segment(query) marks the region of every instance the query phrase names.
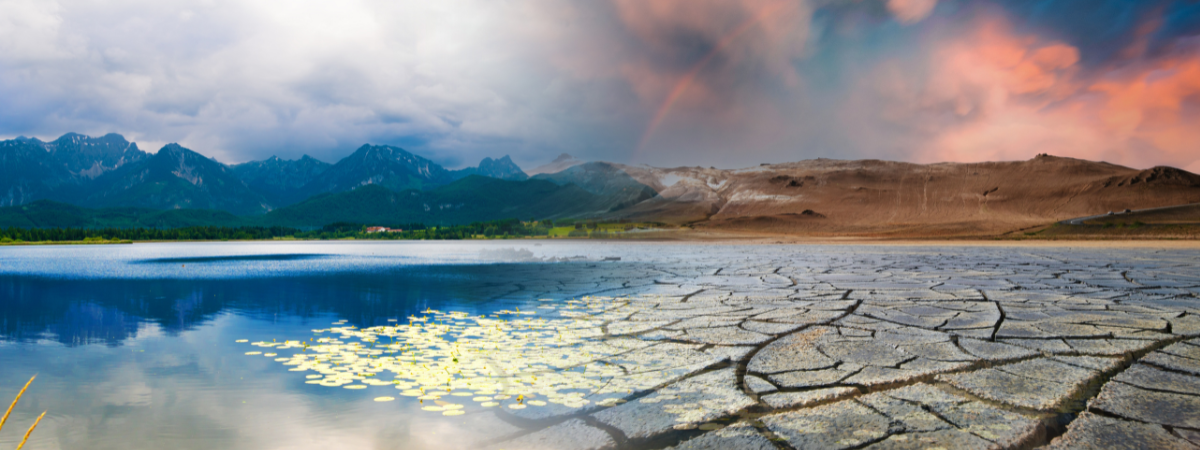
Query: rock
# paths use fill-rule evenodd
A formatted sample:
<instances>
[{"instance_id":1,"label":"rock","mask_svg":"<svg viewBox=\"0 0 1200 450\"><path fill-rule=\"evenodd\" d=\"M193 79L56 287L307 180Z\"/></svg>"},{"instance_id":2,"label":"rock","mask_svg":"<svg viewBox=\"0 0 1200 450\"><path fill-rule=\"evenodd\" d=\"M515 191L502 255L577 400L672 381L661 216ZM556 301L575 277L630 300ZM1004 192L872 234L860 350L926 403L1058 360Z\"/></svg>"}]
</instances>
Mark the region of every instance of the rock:
<instances>
[{"instance_id":1,"label":"rock","mask_svg":"<svg viewBox=\"0 0 1200 450\"><path fill-rule=\"evenodd\" d=\"M705 353L716 356L725 357L732 361L740 361L748 354L756 348L752 346L714 346L704 351Z\"/></svg>"},{"instance_id":2,"label":"rock","mask_svg":"<svg viewBox=\"0 0 1200 450\"><path fill-rule=\"evenodd\" d=\"M993 328L996 322L1000 320L1000 315L998 311L993 310L991 311L986 311L963 313L955 317L948 320L942 328L949 330L964 329Z\"/></svg>"},{"instance_id":3,"label":"rock","mask_svg":"<svg viewBox=\"0 0 1200 450\"><path fill-rule=\"evenodd\" d=\"M950 337L945 333L926 330L921 328L906 327L880 331L875 334L875 342L895 347L900 346L913 346L942 343L949 343Z\"/></svg>"},{"instance_id":4,"label":"rock","mask_svg":"<svg viewBox=\"0 0 1200 450\"><path fill-rule=\"evenodd\" d=\"M875 450L924 450L939 449L971 450L975 449L982 450L989 450L995 448L995 444L969 433L955 429L948 429L928 432L916 432L893 435L881 442L867 446L866 449Z\"/></svg>"},{"instance_id":5,"label":"rock","mask_svg":"<svg viewBox=\"0 0 1200 450\"><path fill-rule=\"evenodd\" d=\"M1021 347L1005 344L1001 342L990 342L973 339L963 338L958 341L959 345L965 350L974 356L991 361L1003 361L1024 358L1040 354L1036 351Z\"/></svg>"},{"instance_id":6,"label":"rock","mask_svg":"<svg viewBox=\"0 0 1200 450\"><path fill-rule=\"evenodd\" d=\"M1189 314L1184 316L1167 320L1171 323L1172 333L1187 336L1200 336L1200 315L1194 314Z\"/></svg>"},{"instance_id":7,"label":"rock","mask_svg":"<svg viewBox=\"0 0 1200 450\"><path fill-rule=\"evenodd\" d=\"M700 345L672 343L659 343L659 344L626 353L607 359L609 362L622 365L631 373L651 372L674 367L683 367L707 364L711 365L726 359L699 351Z\"/></svg>"},{"instance_id":8,"label":"rock","mask_svg":"<svg viewBox=\"0 0 1200 450\"><path fill-rule=\"evenodd\" d=\"M752 320L741 323L741 327L749 331L766 334L775 335L791 332L803 327L805 325L782 323L765 322Z\"/></svg>"},{"instance_id":9,"label":"rock","mask_svg":"<svg viewBox=\"0 0 1200 450\"><path fill-rule=\"evenodd\" d=\"M971 400L961 396L947 392L932 385L922 383L882 392L886 395L890 397L910 402L929 406L935 408L946 408L968 402Z\"/></svg>"},{"instance_id":10,"label":"rock","mask_svg":"<svg viewBox=\"0 0 1200 450\"><path fill-rule=\"evenodd\" d=\"M724 450L728 449L751 450L775 450L776 448L772 442L761 434L756 428L745 423L739 423L700 436L689 440L668 449L687 450Z\"/></svg>"},{"instance_id":11,"label":"rock","mask_svg":"<svg viewBox=\"0 0 1200 450\"><path fill-rule=\"evenodd\" d=\"M754 344L761 344L773 338L769 335L748 331L736 326L729 326L727 327L699 328L691 328L686 330L686 334L682 336L677 336L676 339L685 341L709 344L737 345Z\"/></svg>"},{"instance_id":12,"label":"rock","mask_svg":"<svg viewBox=\"0 0 1200 450\"><path fill-rule=\"evenodd\" d=\"M1081 353L1089 355L1120 356L1139 351L1154 345L1155 341L1151 340L1129 339L1072 339L1066 341L1072 348Z\"/></svg>"},{"instance_id":13,"label":"rock","mask_svg":"<svg viewBox=\"0 0 1200 450\"><path fill-rule=\"evenodd\" d=\"M1127 361L1123 358L1087 356L1056 356L1050 359L1060 361L1074 366L1097 370L1101 372L1107 372L1118 368Z\"/></svg>"},{"instance_id":14,"label":"rock","mask_svg":"<svg viewBox=\"0 0 1200 450\"><path fill-rule=\"evenodd\" d=\"M1147 389L1176 392L1183 394L1200 396L1200 378L1176 373L1163 371L1152 367L1140 364L1135 364L1128 369L1116 375L1112 380Z\"/></svg>"},{"instance_id":15,"label":"rock","mask_svg":"<svg viewBox=\"0 0 1200 450\"><path fill-rule=\"evenodd\" d=\"M1193 445L1200 446L1200 431L1183 429L1175 429L1175 432L1179 434L1182 438L1193 444Z\"/></svg>"},{"instance_id":16,"label":"rock","mask_svg":"<svg viewBox=\"0 0 1200 450\"><path fill-rule=\"evenodd\" d=\"M845 379L842 383L871 387L906 382L917 378L960 369L968 367L969 363L959 362L959 363L935 361L919 358L913 361L903 364L900 369L870 366L864 368L854 375Z\"/></svg>"},{"instance_id":17,"label":"rock","mask_svg":"<svg viewBox=\"0 0 1200 450\"><path fill-rule=\"evenodd\" d=\"M665 328L676 330L697 329L701 328L724 327L735 326L741 323L743 319L717 316L703 316L690 318L668 326Z\"/></svg>"},{"instance_id":18,"label":"rock","mask_svg":"<svg viewBox=\"0 0 1200 450\"><path fill-rule=\"evenodd\" d=\"M912 403L889 396L881 392L877 392L855 399L858 401L884 414L893 420L902 423L908 432L921 432L941 430L952 428L950 424L940 419Z\"/></svg>"},{"instance_id":19,"label":"rock","mask_svg":"<svg viewBox=\"0 0 1200 450\"><path fill-rule=\"evenodd\" d=\"M1100 374L1096 371L1074 366L1050 359L1044 358L1039 358L996 367L997 370L1020 376L1067 385L1073 388L1080 387L1090 379Z\"/></svg>"},{"instance_id":20,"label":"rock","mask_svg":"<svg viewBox=\"0 0 1200 450\"><path fill-rule=\"evenodd\" d=\"M1042 430L1039 420L1013 412L1007 411L942 390L932 385L922 383L882 392L886 396L913 404L925 406L950 425L996 444L1003 448L1017 447L1032 442ZM935 422L916 413L909 416L919 418L913 429L939 428ZM871 396L863 396L859 401L870 401ZM899 418L900 422L907 424L904 418Z\"/></svg>"},{"instance_id":21,"label":"rock","mask_svg":"<svg viewBox=\"0 0 1200 450\"><path fill-rule=\"evenodd\" d=\"M1185 450L1195 450L1194 446L1166 432L1163 427L1099 416L1086 411L1069 424L1065 434L1056 438L1043 449L1050 450L1138 450L1142 449Z\"/></svg>"},{"instance_id":22,"label":"rock","mask_svg":"<svg viewBox=\"0 0 1200 450\"><path fill-rule=\"evenodd\" d=\"M779 409L790 408L800 406L808 406L827 401L855 394L858 392L857 389L848 387L836 387L808 391L779 393L768 395L761 397L761 401L773 408Z\"/></svg>"},{"instance_id":23,"label":"rock","mask_svg":"<svg viewBox=\"0 0 1200 450\"><path fill-rule=\"evenodd\" d=\"M990 328L967 329L953 329L947 330L948 335L970 338L981 340L992 339L994 332L994 328Z\"/></svg>"},{"instance_id":24,"label":"rock","mask_svg":"<svg viewBox=\"0 0 1200 450\"><path fill-rule=\"evenodd\" d=\"M1035 350L1044 354L1071 353L1076 351L1060 339L1004 339L1001 342Z\"/></svg>"},{"instance_id":25,"label":"rock","mask_svg":"<svg viewBox=\"0 0 1200 450\"><path fill-rule=\"evenodd\" d=\"M753 405L753 401L743 393L737 385L736 374L732 367L698 375L672 384L649 396L592 414L596 419L623 432L629 439L640 439L652 437L667 432L678 426L694 425L727 416Z\"/></svg>"},{"instance_id":26,"label":"rock","mask_svg":"<svg viewBox=\"0 0 1200 450\"><path fill-rule=\"evenodd\" d=\"M776 385L786 388L803 388L827 386L840 382L854 373L835 369L827 369L825 370L803 371L797 371L771 375L767 377Z\"/></svg>"},{"instance_id":27,"label":"rock","mask_svg":"<svg viewBox=\"0 0 1200 450\"><path fill-rule=\"evenodd\" d=\"M916 357L904 354L893 347L882 343L871 341L836 341L827 343L823 342L819 344L821 351L830 358L845 363L866 366L893 367Z\"/></svg>"},{"instance_id":28,"label":"rock","mask_svg":"<svg viewBox=\"0 0 1200 450\"><path fill-rule=\"evenodd\" d=\"M930 406L940 416L958 428L997 444L1002 448L1018 448L1027 446L1044 432L1040 420L1012 412L1003 410L975 401L971 401L955 405L937 404Z\"/></svg>"},{"instance_id":29,"label":"rock","mask_svg":"<svg viewBox=\"0 0 1200 450\"><path fill-rule=\"evenodd\" d=\"M786 336L768 345L758 352L751 360L748 366L749 372L768 374L786 372L798 370L815 370L831 368L838 362L826 356L818 351L813 341L826 330L818 329L822 331L808 331Z\"/></svg>"},{"instance_id":30,"label":"rock","mask_svg":"<svg viewBox=\"0 0 1200 450\"><path fill-rule=\"evenodd\" d=\"M789 316L770 319L769 322L794 324L799 325L808 325L825 324L830 322L843 316L844 312L839 310L827 311L813 310L806 313Z\"/></svg>"},{"instance_id":31,"label":"rock","mask_svg":"<svg viewBox=\"0 0 1200 450\"><path fill-rule=\"evenodd\" d=\"M773 392L777 390L776 387L767 381L752 375L746 375L744 378L744 382L747 388L752 392L756 394L763 394Z\"/></svg>"},{"instance_id":32,"label":"rock","mask_svg":"<svg viewBox=\"0 0 1200 450\"><path fill-rule=\"evenodd\" d=\"M1054 411L1077 391L1078 383L1065 384L1022 376L990 368L973 372L949 375L939 375L938 379L987 399L1015 406L1045 411Z\"/></svg>"},{"instance_id":33,"label":"rock","mask_svg":"<svg viewBox=\"0 0 1200 450\"><path fill-rule=\"evenodd\" d=\"M637 338L648 341L667 341L682 336L685 332L670 330L655 330L637 335Z\"/></svg>"},{"instance_id":34,"label":"rock","mask_svg":"<svg viewBox=\"0 0 1200 450\"><path fill-rule=\"evenodd\" d=\"M1150 423L1195 429L1200 428L1200 397L1157 392L1139 388L1118 382L1105 384L1099 395L1088 404L1089 410L1100 411L1120 417Z\"/></svg>"},{"instance_id":35,"label":"rock","mask_svg":"<svg viewBox=\"0 0 1200 450\"><path fill-rule=\"evenodd\" d=\"M949 342L941 342L928 344L908 345L901 347L904 352L933 360L954 362L973 361L977 358L962 351L953 343Z\"/></svg>"},{"instance_id":36,"label":"rock","mask_svg":"<svg viewBox=\"0 0 1200 450\"><path fill-rule=\"evenodd\" d=\"M1176 371L1188 373L1194 375L1200 375L1200 360L1197 360L1160 352L1153 352L1142 358L1140 362Z\"/></svg>"},{"instance_id":37,"label":"rock","mask_svg":"<svg viewBox=\"0 0 1200 450\"><path fill-rule=\"evenodd\" d=\"M1161 352L1185 358L1196 360L1200 360L1200 346L1186 344L1186 343L1178 342L1180 343L1175 343L1161 349Z\"/></svg>"},{"instance_id":38,"label":"rock","mask_svg":"<svg viewBox=\"0 0 1200 450\"><path fill-rule=\"evenodd\" d=\"M763 313L752 316L753 319L759 321L767 321L775 319L786 318L801 315L807 313L809 309L797 307L791 307L789 308L779 308Z\"/></svg>"},{"instance_id":39,"label":"rock","mask_svg":"<svg viewBox=\"0 0 1200 450\"><path fill-rule=\"evenodd\" d=\"M639 322L618 322L609 324L606 328L610 335L616 335L637 334L652 330L665 326L675 321L641 321Z\"/></svg>"},{"instance_id":40,"label":"rock","mask_svg":"<svg viewBox=\"0 0 1200 450\"><path fill-rule=\"evenodd\" d=\"M854 401L844 401L822 406L763 417L762 421L768 429L783 439L794 448L843 449L857 447L870 442L883 439L892 432L889 419Z\"/></svg>"}]
</instances>

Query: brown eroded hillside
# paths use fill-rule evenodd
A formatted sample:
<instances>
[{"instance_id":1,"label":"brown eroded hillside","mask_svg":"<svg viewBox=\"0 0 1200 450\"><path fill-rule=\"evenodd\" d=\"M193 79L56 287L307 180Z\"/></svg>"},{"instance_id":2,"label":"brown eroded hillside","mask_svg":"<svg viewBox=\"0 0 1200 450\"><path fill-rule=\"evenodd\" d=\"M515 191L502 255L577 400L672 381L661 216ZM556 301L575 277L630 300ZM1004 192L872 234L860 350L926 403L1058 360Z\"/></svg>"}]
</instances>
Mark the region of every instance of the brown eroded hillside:
<instances>
[{"instance_id":1,"label":"brown eroded hillside","mask_svg":"<svg viewBox=\"0 0 1200 450\"><path fill-rule=\"evenodd\" d=\"M994 235L1072 218L1128 209L1141 209L1200 202L1200 176L1167 166L1141 170L1106 163L1042 155L1030 160L1007 162L918 164L872 160L850 161L821 159L735 170L692 168L661 169L642 166L618 166L636 180L658 191L658 196L612 213L613 218L663 221L719 230L834 236L971 236Z\"/></svg>"}]
</instances>

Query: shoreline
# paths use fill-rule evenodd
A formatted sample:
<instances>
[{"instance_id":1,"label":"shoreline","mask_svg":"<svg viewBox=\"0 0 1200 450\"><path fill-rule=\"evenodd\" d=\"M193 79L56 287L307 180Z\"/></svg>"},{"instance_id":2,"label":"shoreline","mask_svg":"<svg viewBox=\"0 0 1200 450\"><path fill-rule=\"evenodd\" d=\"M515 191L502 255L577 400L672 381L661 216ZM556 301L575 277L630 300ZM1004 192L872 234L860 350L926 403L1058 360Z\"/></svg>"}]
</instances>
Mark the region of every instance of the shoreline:
<instances>
[{"instance_id":1,"label":"shoreline","mask_svg":"<svg viewBox=\"0 0 1200 450\"><path fill-rule=\"evenodd\" d=\"M834 246L921 247L1012 247L1035 248L1068 247L1081 248L1149 248L1200 249L1200 240L1148 239L1010 239L966 238L880 238L858 237L814 237L783 235L777 236L765 236L707 235L703 236L645 238L589 239L574 238L534 239L394 240L326 239L216 240L181 240L98 242L66 241L13 242L0 244L8 247L29 246L126 245L168 243L241 243L252 244L275 243L306 243L321 242L382 244L387 243L430 242L478 242L539 243L549 241L616 243L674 244L749 245Z\"/></svg>"},{"instance_id":2,"label":"shoreline","mask_svg":"<svg viewBox=\"0 0 1200 450\"><path fill-rule=\"evenodd\" d=\"M137 241L127 240L114 240L112 241L44 241L22 242L0 242L0 246L34 246L57 245L114 245L133 244Z\"/></svg>"}]
</instances>

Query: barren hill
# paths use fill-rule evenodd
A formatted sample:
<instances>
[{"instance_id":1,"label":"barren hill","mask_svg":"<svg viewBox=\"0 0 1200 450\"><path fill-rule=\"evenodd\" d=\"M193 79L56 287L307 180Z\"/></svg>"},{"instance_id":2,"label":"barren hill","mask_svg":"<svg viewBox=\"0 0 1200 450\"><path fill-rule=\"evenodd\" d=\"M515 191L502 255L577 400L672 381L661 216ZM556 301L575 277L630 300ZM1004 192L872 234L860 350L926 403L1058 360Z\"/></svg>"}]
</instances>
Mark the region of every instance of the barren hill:
<instances>
[{"instance_id":1,"label":"barren hill","mask_svg":"<svg viewBox=\"0 0 1200 450\"><path fill-rule=\"evenodd\" d=\"M660 169L643 166L618 166L636 180L656 190L660 195L611 214L615 218L664 221L725 230L819 235L934 236L990 235L1113 210L1140 209L1200 202L1200 176L1167 166L1141 170L1106 163L1042 155L1030 160L1009 162L917 164L874 160L847 161L821 159L736 170L693 168Z\"/></svg>"}]
</instances>

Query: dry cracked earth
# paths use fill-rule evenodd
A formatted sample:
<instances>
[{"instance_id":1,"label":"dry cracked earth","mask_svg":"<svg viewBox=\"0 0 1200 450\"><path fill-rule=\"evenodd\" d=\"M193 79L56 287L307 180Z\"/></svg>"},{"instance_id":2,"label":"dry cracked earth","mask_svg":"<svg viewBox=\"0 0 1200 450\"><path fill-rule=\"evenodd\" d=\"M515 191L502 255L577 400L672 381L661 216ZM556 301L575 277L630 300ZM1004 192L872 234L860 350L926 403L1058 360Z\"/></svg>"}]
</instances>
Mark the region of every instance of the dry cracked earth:
<instances>
[{"instance_id":1,"label":"dry cracked earth","mask_svg":"<svg viewBox=\"0 0 1200 450\"><path fill-rule=\"evenodd\" d=\"M619 404L496 410L476 414L468 421L492 432L481 444L496 449L577 449L672 448L682 449L1113 448L1200 449L1200 258L1192 251L1162 251L972 248L943 249L900 249L717 246L701 250L662 250L648 257L527 279L506 297L604 296L604 306L583 318L599 325L606 340L625 350L605 358L631 372L652 360L654 387L627 393Z\"/></svg>"}]
</instances>

